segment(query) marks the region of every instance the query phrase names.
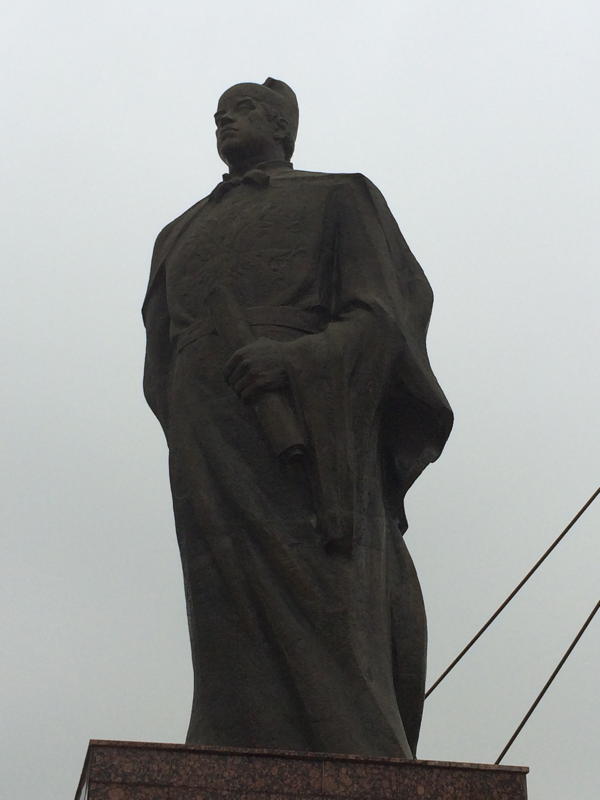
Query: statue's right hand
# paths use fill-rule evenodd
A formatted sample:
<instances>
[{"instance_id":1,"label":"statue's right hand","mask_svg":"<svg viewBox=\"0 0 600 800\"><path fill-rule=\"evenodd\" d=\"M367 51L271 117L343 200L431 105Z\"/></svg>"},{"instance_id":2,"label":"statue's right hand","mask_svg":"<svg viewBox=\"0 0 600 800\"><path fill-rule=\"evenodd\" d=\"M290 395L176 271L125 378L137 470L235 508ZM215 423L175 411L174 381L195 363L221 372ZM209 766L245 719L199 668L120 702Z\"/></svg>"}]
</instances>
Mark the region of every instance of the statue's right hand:
<instances>
[{"instance_id":1,"label":"statue's right hand","mask_svg":"<svg viewBox=\"0 0 600 800\"><path fill-rule=\"evenodd\" d=\"M226 380L243 401L250 402L260 392L282 388L287 383L287 371L285 365L285 344L271 339L261 337L236 351L225 366L224 373Z\"/></svg>"}]
</instances>

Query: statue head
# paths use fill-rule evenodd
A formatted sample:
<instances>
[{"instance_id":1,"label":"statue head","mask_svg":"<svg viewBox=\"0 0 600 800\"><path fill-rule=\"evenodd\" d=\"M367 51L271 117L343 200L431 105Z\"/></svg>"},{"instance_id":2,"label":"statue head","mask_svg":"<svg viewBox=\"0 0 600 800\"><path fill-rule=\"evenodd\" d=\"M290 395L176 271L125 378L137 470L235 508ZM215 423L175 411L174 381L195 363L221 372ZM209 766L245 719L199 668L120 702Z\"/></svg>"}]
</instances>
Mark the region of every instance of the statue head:
<instances>
[{"instance_id":1,"label":"statue head","mask_svg":"<svg viewBox=\"0 0 600 800\"><path fill-rule=\"evenodd\" d=\"M289 160L293 153L298 124L298 105L294 91L284 82L269 78L263 84L243 83L232 86L221 96L215 116L218 153L223 161L234 171L260 162L274 160Z\"/></svg>"}]
</instances>

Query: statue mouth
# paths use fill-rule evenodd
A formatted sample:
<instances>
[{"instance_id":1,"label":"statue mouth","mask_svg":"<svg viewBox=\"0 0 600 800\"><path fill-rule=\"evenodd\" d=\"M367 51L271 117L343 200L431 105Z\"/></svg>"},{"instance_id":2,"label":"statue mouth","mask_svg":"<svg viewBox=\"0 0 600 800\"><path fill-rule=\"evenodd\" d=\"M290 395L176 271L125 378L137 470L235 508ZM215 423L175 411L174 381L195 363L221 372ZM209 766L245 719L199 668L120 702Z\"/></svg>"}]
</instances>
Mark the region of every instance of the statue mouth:
<instances>
[{"instance_id":1,"label":"statue mouth","mask_svg":"<svg viewBox=\"0 0 600 800\"><path fill-rule=\"evenodd\" d=\"M226 127L220 130L219 129L218 135L220 139L226 138L229 134L230 135L237 133L237 129L234 127Z\"/></svg>"}]
</instances>

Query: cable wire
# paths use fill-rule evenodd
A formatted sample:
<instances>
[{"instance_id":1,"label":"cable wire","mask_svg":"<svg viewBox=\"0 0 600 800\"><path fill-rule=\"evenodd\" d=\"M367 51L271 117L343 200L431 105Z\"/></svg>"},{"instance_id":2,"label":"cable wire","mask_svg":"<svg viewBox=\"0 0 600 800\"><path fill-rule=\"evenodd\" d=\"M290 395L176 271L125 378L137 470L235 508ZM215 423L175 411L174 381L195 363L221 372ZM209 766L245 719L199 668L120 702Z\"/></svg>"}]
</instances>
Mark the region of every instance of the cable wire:
<instances>
[{"instance_id":1,"label":"cable wire","mask_svg":"<svg viewBox=\"0 0 600 800\"><path fill-rule=\"evenodd\" d=\"M556 667L515 731L502 751L495 762L496 766L500 763L531 716L539 703L557 675L593 618L600 607L600 600L596 605Z\"/></svg>"},{"instance_id":2,"label":"cable wire","mask_svg":"<svg viewBox=\"0 0 600 800\"><path fill-rule=\"evenodd\" d=\"M600 486L577 513L560 534L505 600L439 677L425 693L425 700L463 658L466 654L515 596L575 524L600 493Z\"/></svg>"}]
</instances>

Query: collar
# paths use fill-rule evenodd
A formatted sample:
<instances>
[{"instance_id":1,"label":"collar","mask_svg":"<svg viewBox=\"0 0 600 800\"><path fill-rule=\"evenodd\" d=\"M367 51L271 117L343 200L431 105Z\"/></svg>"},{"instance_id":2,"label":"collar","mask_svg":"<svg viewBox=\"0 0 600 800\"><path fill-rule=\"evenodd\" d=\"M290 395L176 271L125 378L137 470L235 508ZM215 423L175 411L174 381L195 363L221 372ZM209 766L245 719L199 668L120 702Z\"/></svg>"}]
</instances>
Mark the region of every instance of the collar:
<instances>
[{"instance_id":1,"label":"collar","mask_svg":"<svg viewBox=\"0 0 600 800\"><path fill-rule=\"evenodd\" d=\"M224 181L237 180L242 180L247 174L256 170L272 175L273 175L281 171L288 171L293 170L293 166L292 162L281 160L272 160L257 164L245 173L238 175L227 173L223 174L222 179Z\"/></svg>"}]
</instances>

